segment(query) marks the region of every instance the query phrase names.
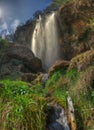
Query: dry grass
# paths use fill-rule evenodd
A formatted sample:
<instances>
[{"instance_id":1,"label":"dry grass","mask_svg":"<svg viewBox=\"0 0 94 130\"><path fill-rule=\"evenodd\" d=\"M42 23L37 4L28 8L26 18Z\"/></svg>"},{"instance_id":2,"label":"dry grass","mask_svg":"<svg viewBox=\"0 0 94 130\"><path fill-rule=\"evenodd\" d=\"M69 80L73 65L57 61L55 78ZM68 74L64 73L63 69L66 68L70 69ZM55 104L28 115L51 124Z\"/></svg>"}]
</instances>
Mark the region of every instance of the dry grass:
<instances>
[{"instance_id":1,"label":"dry grass","mask_svg":"<svg viewBox=\"0 0 94 130\"><path fill-rule=\"evenodd\" d=\"M71 70L73 68L77 68L78 71L80 71L84 70L89 66L93 64L94 64L94 49L87 51L73 58L70 63L69 70Z\"/></svg>"}]
</instances>

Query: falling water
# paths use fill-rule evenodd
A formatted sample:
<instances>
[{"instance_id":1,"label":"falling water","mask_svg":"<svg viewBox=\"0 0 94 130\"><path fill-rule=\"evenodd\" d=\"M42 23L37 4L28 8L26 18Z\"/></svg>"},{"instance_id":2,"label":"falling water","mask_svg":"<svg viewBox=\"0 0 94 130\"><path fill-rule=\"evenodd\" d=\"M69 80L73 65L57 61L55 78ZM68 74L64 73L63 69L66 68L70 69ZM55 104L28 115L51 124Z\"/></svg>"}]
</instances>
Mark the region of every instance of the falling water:
<instances>
[{"instance_id":1,"label":"falling water","mask_svg":"<svg viewBox=\"0 0 94 130\"><path fill-rule=\"evenodd\" d=\"M60 59L59 56L58 38L58 32L57 25L56 14L55 12L45 17L45 19L41 18L41 15L37 21L36 26L33 33L32 40L31 48L36 57L40 58L42 60L43 66L47 71L49 67L55 63L55 61Z\"/></svg>"}]
</instances>

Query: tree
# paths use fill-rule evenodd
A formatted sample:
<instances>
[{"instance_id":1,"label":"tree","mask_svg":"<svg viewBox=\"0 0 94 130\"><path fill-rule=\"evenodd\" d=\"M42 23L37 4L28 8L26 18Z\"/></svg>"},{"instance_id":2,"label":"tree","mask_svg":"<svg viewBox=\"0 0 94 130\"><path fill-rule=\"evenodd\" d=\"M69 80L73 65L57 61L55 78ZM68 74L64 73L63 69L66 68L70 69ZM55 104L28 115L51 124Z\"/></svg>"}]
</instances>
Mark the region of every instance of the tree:
<instances>
[{"instance_id":1,"label":"tree","mask_svg":"<svg viewBox=\"0 0 94 130\"><path fill-rule=\"evenodd\" d=\"M70 2L72 0L53 0L53 3L59 7L60 6L63 4Z\"/></svg>"},{"instance_id":2,"label":"tree","mask_svg":"<svg viewBox=\"0 0 94 130\"><path fill-rule=\"evenodd\" d=\"M44 13L40 10L37 10L33 15L33 19L38 19L40 14L41 15Z\"/></svg>"}]
</instances>

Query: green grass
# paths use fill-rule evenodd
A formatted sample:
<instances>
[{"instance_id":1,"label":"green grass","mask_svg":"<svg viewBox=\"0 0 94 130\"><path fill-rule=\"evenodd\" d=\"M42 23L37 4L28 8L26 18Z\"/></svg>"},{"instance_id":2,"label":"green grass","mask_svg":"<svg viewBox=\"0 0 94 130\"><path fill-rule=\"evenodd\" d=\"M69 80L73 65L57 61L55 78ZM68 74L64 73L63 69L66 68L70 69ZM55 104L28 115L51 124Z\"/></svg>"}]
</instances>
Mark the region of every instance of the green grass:
<instances>
[{"instance_id":1,"label":"green grass","mask_svg":"<svg viewBox=\"0 0 94 130\"><path fill-rule=\"evenodd\" d=\"M46 86L47 87L51 87L57 83L61 76L62 78L63 74L64 76L66 72L66 69L61 69L57 71L50 77L51 78L47 81Z\"/></svg>"},{"instance_id":2,"label":"green grass","mask_svg":"<svg viewBox=\"0 0 94 130\"><path fill-rule=\"evenodd\" d=\"M1 81L0 83L4 84L4 89L3 87L0 91L1 95L0 93L0 129L5 130L41 130L45 129L46 119L44 111L46 107L46 102L45 98L37 93L38 92L34 93L32 90L32 88L29 88L25 82L20 81L16 81L4 80L5 81ZM39 93L39 90L38 91Z\"/></svg>"},{"instance_id":3,"label":"green grass","mask_svg":"<svg viewBox=\"0 0 94 130\"><path fill-rule=\"evenodd\" d=\"M61 105L62 107L67 108L67 102L66 101L67 95L66 90L65 92L62 88L58 88L54 91L53 95L53 99L54 97L55 99L57 102L57 103Z\"/></svg>"},{"instance_id":4,"label":"green grass","mask_svg":"<svg viewBox=\"0 0 94 130\"><path fill-rule=\"evenodd\" d=\"M92 19L89 19L89 25L94 32L94 18L90 18Z\"/></svg>"},{"instance_id":5,"label":"green grass","mask_svg":"<svg viewBox=\"0 0 94 130\"><path fill-rule=\"evenodd\" d=\"M52 93L51 98L57 102L59 104L64 107L66 107L66 90L67 90L66 86L65 86L61 83L63 83L62 79L64 75L65 77L66 73L66 69L61 69L57 71L49 78L49 79L46 84L46 86L44 90L45 94L47 92L51 92L52 90Z\"/></svg>"},{"instance_id":6,"label":"green grass","mask_svg":"<svg viewBox=\"0 0 94 130\"><path fill-rule=\"evenodd\" d=\"M79 89L76 88L80 87L82 86L76 86L80 79L80 75L81 77L82 73L84 77L87 73L83 72L79 72L74 68L68 71L64 69L59 70L53 73L54 74L50 77L45 86L47 86L45 88L39 83L35 85L34 85L30 88L27 83L21 81L17 81L7 80L0 81L0 84L3 84L4 86L0 88L0 130L44 130L46 125L46 116L45 111L47 107L47 104L53 103L57 103L63 107L67 110L67 101L66 103L67 95L67 91L68 91L73 100L77 125L78 130L88 130L88 127L84 125L84 123L88 118L90 115L90 107L94 107L94 90L92 86L92 92L88 94L88 90L83 92L83 88ZM50 97L46 99L45 96L47 93L51 93ZM75 91L78 90L80 91Z\"/></svg>"},{"instance_id":7,"label":"green grass","mask_svg":"<svg viewBox=\"0 0 94 130\"><path fill-rule=\"evenodd\" d=\"M4 39L3 40L0 36L0 48L4 48L8 46L8 41Z\"/></svg>"},{"instance_id":8,"label":"green grass","mask_svg":"<svg viewBox=\"0 0 94 130\"><path fill-rule=\"evenodd\" d=\"M70 79L70 81L71 81L73 85L78 81L80 75L76 68L72 68L74 69L69 70L66 75L67 75L68 79Z\"/></svg>"}]
</instances>

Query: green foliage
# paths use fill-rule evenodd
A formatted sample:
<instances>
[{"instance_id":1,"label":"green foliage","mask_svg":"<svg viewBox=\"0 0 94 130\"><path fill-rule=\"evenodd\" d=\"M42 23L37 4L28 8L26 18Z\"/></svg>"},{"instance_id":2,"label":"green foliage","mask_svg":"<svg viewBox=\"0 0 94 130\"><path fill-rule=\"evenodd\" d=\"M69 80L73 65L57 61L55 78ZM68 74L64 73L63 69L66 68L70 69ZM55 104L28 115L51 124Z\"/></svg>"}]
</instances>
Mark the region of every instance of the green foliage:
<instances>
[{"instance_id":1,"label":"green foliage","mask_svg":"<svg viewBox=\"0 0 94 130\"><path fill-rule=\"evenodd\" d=\"M54 73L48 81L47 80L46 87L50 87L57 83L61 76L65 74L66 73L66 69L61 69L63 70L60 70Z\"/></svg>"},{"instance_id":2,"label":"green foliage","mask_svg":"<svg viewBox=\"0 0 94 130\"><path fill-rule=\"evenodd\" d=\"M76 118L77 126L78 130L79 130L83 129L88 130L88 127L85 125L84 124L85 120L86 122L89 117L90 119L91 113L91 109L93 108L94 104L94 102L91 102L91 95L88 95L85 91L84 94L82 90L79 90L79 96L75 95L74 93L74 96L72 92L70 92L74 103L75 114Z\"/></svg>"},{"instance_id":3,"label":"green foliage","mask_svg":"<svg viewBox=\"0 0 94 130\"><path fill-rule=\"evenodd\" d=\"M53 0L53 3L57 6L59 7L63 4L65 4L71 1L72 0Z\"/></svg>"},{"instance_id":4,"label":"green foliage","mask_svg":"<svg viewBox=\"0 0 94 130\"><path fill-rule=\"evenodd\" d=\"M91 100L94 106L94 89L91 94Z\"/></svg>"},{"instance_id":5,"label":"green foliage","mask_svg":"<svg viewBox=\"0 0 94 130\"><path fill-rule=\"evenodd\" d=\"M92 30L94 30L94 18L93 18L89 20L89 24Z\"/></svg>"},{"instance_id":6,"label":"green foliage","mask_svg":"<svg viewBox=\"0 0 94 130\"><path fill-rule=\"evenodd\" d=\"M0 96L0 129L13 130L23 130L21 129L28 130L40 130L45 129L46 120L44 111L46 106L46 103L45 98L44 98L40 95L37 93L38 92L40 91L38 87L39 85L34 86L33 88L31 88L29 88L25 82L19 81L15 81L5 80L0 82L0 83L5 85L4 86L2 89ZM34 87L36 88L37 91L36 94L33 90Z\"/></svg>"},{"instance_id":7,"label":"green foliage","mask_svg":"<svg viewBox=\"0 0 94 130\"><path fill-rule=\"evenodd\" d=\"M66 69L62 69L57 71L50 77L51 78L47 81L46 86L46 87L44 91L46 92L49 91L47 92L53 91L52 98L53 99L59 104L64 107L66 108L66 91L65 86L60 85L63 84L61 82L61 78L66 75Z\"/></svg>"},{"instance_id":8,"label":"green foliage","mask_svg":"<svg viewBox=\"0 0 94 130\"><path fill-rule=\"evenodd\" d=\"M79 78L79 74L76 68L74 68L70 70L67 72L67 77L71 80L73 84L75 84Z\"/></svg>"},{"instance_id":9,"label":"green foliage","mask_svg":"<svg viewBox=\"0 0 94 130\"><path fill-rule=\"evenodd\" d=\"M4 48L8 45L8 41L4 39L3 40L0 36L0 48Z\"/></svg>"},{"instance_id":10,"label":"green foliage","mask_svg":"<svg viewBox=\"0 0 94 130\"><path fill-rule=\"evenodd\" d=\"M67 96L66 91L63 90L65 89L59 88L58 88L54 91L53 96L58 103L62 106L66 108L67 107L66 100Z\"/></svg>"},{"instance_id":11,"label":"green foliage","mask_svg":"<svg viewBox=\"0 0 94 130\"><path fill-rule=\"evenodd\" d=\"M38 83L39 84L34 85L30 88L29 88L27 83L20 81L12 81L8 80L0 81L1 84L4 84L4 87L0 88L0 129L13 130L23 130L21 129L28 130L41 130L45 129L46 121L45 110L48 102L49 103L57 103L62 106L66 109L67 107L67 103L66 101L67 97L67 93L65 92L69 91L70 95L72 98L74 106L76 119L77 125L78 130L79 130L83 129L88 130L88 127L84 125L84 123L90 116L90 110L94 105L94 91L92 87L92 93L87 92L88 90L87 91L83 91L83 89L77 89L80 87L76 84L79 82L81 74L85 72L78 72L76 68L67 71L66 69L61 69L53 73L53 74L48 80L44 89L42 85ZM50 98L45 99L45 95L48 93L49 94L50 92ZM66 82L67 80L67 84L66 86Z\"/></svg>"}]
</instances>

